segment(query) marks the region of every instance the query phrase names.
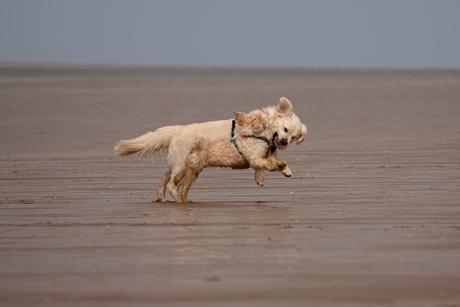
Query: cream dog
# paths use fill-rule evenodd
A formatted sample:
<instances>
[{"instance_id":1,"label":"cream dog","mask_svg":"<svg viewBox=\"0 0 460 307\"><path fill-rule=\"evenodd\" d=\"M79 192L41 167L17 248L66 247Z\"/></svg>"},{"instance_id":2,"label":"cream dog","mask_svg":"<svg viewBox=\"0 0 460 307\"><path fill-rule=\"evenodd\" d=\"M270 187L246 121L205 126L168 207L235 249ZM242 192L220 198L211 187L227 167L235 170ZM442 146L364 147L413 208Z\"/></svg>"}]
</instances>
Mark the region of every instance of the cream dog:
<instances>
[{"instance_id":1,"label":"cream dog","mask_svg":"<svg viewBox=\"0 0 460 307\"><path fill-rule=\"evenodd\" d=\"M136 158L143 157L153 160L156 154L164 153L168 153L168 164L170 169L163 175L158 191L158 202L165 202L165 192L166 188L178 203L182 201L178 190L181 183L177 184L174 183L174 177L184 169L186 159L198 137L202 136L206 136L209 141L214 141L222 139L229 139L240 133L241 127L235 124L234 119L229 119L182 126L168 126L160 128L153 132L149 132L141 136L134 139L120 141L115 147L115 151L118 156L127 155L137 153ZM293 112L293 108L291 102L286 98L282 97L277 107L268 107L262 110L269 117L269 123L275 132L271 141L274 146L281 149L285 149L290 142L296 141L297 146L304 141L307 131L306 126L301 123L299 119ZM263 186L264 170L256 170L255 174L256 182Z\"/></svg>"},{"instance_id":2,"label":"cream dog","mask_svg":"<svg viewBox=\"0 0 460 307\"><path fill-rule=\"evenodd\" d=\"M285 161L278 158L272 153L272 146L269 141L275 133L270 129L268 115L258 109L248 114L234 112L234 118L236 123L242 127L239 135L231 140L225 139L211 142L204 137L197 140L186 160L185 169L174 177L174 182L176 185L183 180L183 186L181 197L183 202L191 202L187 198L188 192L192 184L197 178L203 169L209 167L230 167L234 169L244 169L252 167L256 170L281 171L286 177L290 177L292 173Z\"/></svg>"}]
</instances>

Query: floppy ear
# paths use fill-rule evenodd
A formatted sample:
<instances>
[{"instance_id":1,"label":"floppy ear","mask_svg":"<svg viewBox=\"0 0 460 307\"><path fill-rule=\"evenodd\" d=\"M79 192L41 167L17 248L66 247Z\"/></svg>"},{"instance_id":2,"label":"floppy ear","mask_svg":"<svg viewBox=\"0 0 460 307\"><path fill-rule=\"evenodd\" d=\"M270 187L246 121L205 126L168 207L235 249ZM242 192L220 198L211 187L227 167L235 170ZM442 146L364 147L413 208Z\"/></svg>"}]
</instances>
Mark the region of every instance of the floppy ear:
<instances>
[{"instance_id":1,"label":"floppy ear","mask_svg":"<svg viewBox=\"0 0 460 307\"><path fill-rule=\"evenodd\" d=\"M307 131L307 127L303 124L302 125L302 134L300 138L296 141L296 146L298 147L305 139Z\"/></svg>"},{"instance_id":2,"label":"floppy ear","mask_svg":"<svg viewBox=\"0 0 460 307\"><path fill-rule=\"evenodd\" d=\"M255 115L250 118L250 122L252 126L252 131L257 134L258 134L264 131L266 127L265 122L262 117L261 115Z\"/></svg>"},{"instance_id":3,"label":"floppy ear","mask_svg":"<svg viewBox=\"0 0 460 307\"><path fill-rule=\"evenodd\" d=\"M235 122L240 126L243 126L244 122L246 118L246 114L244 113L238 112L234 112L233 114Z\"/></svg>"},{"instance_id":4,"label":"floppy ear","mask_svg":"<svg viewBox=\"0 0 460 307\"><path fill-rule=\"evenodd\" d=\"M244 124L242 125L242 129L240 133L241 135L250 136L248 135L258 134L264 131L264 130L266 126L261 115L256 113L256 115L252 111L251 113L245 116L244 117Z\"/></svg>"},{"instance_id":5,"label":"floppy ear","mask_svg":"<svg viewBox=\"0 0 460 307\"><path fill-rule=\"evenodd\" d=\"M279 117L290 116L293 114L293 107L291 103L287 98L283 97L281 98L280 99L280 103L278 104L276 112Z\"/></svg>"}]
</instances>

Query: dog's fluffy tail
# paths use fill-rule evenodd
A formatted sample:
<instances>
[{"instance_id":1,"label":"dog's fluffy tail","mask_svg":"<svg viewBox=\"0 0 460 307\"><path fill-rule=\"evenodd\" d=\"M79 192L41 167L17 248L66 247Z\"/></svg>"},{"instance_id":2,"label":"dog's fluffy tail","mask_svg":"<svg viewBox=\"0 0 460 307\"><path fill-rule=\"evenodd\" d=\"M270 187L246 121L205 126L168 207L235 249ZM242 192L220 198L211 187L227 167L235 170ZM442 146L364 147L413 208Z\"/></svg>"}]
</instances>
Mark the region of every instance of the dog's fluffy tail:
<instances>
[{"instance_id":1,"label":"dog's fluffy tail","mask_svg":"<svg viewBox=\"0 0 460 307\"><path fill-rule=\"evenodd\" d=\"M117 156L129 155L132 154L137 153L136 159L143 157L147 159L153 161L157 152L160 157L162 152L167 154L170 143L172 139L178 132L183 126L178 125L174 126L169 126L163 127L158 129L153 132L149 132L143 135L133 139L129 140L123 140L118 142L114 149Z\"/></svg>"}]
</instances>

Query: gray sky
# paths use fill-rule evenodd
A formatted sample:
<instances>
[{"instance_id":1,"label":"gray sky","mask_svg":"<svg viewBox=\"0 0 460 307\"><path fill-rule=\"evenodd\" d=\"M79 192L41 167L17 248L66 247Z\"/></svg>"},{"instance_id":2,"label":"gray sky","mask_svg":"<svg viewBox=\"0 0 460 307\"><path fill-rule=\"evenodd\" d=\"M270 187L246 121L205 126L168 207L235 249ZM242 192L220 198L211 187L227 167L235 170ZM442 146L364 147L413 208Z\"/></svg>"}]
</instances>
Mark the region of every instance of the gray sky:
<instances>
[{"instance_id":1,"label":"gray sky","mask_svg":"<svg viewBox=\"0 0 460 307\"><path fill-rule=\"evenodd\" d=\"M170 0L160 1L132 0L0 0L0 61L102 64L115 64L245 66L359 67L421 67L460 68L460 0L321 0L315 1L267 0L263 1L239 0L215 1L197 0L180 1Z\"/></svg>"}]
</instances>

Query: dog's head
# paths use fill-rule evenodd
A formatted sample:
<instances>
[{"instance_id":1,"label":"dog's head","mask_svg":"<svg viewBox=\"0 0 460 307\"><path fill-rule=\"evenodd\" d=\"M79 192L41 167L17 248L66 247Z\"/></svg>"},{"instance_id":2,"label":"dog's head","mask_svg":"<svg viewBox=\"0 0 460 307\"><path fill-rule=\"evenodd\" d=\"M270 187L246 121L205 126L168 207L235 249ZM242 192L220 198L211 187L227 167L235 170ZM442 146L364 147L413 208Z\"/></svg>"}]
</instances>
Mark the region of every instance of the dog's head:
<instances>
[{"instance_id":1,"label":"dog's head","mask_svg":"<svg viewBox=\"0 0 460 307\"><path fill-rule=\"evenodd\" d=\"M286 98L282 97L277 107L267 108L263 110L269 114L270 122L271 123L270 127L273 132L272 143L273 145L282 150L286 149L289 144L295 141L297 146L305 140L307 128L293 112L293 107L290 101Z\"/></svg>"},{"instance_id":2,"label":"dog's head","mask_svg":"<svg viewBox=\"0 0 460 307\"><path fill-rule=\"evenodd\" d=\"M240 134L247 136L252 135L261 136L264 134L268 133L268 124L269 124L267 116L263 112L259 110L255 110L248 114L237 112L233 113L235 121L238 125L242 127Z\"/></svg>"}]
</instances>

